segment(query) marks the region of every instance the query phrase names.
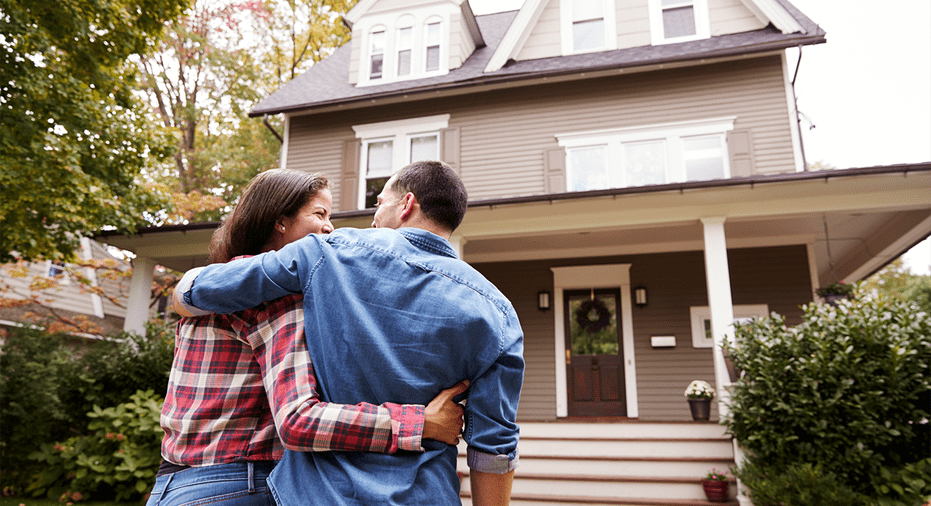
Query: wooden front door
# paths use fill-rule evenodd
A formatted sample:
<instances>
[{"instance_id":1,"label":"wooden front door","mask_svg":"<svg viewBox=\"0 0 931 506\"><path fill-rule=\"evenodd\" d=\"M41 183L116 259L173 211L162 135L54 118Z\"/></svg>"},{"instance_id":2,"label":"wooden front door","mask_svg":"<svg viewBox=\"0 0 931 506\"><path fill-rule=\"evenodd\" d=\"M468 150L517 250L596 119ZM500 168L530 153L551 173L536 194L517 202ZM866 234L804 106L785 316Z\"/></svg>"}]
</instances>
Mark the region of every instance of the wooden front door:
<instances>
[{"instance_id":1,"label":"wooden front door","mask_svg":"<svg viewBox=\"0 0 931 506\"><path fill-rule=\"evenodd\" d=\"M623 355L620 337L620 289L588 289L584 290L568 290L564 291L568 406L568 416L626 416L626 404L624 382Z\"/></svg>"}]
</instances>

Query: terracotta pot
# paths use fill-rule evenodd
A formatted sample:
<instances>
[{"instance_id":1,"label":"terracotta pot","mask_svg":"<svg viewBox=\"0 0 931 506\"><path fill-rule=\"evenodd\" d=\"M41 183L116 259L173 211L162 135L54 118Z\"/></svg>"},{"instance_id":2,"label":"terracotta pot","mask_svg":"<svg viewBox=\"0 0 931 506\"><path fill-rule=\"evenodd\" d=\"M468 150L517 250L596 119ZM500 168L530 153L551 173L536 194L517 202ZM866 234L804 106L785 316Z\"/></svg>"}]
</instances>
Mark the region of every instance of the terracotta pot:
<instances>
[{"instance_id":1,"label":"terracotta pot","mask_svg":"<svg viewBox=\"0 0 931 506\"><path fill-rule=\"evenodd\" d=\"M694 421L709 421L711 405L711 399L697 399L687 398L689 403L692 416Z\"/></svg>"},{"instance_id":2,"label":"terracotta pot","mask_svg":"<svg viewBox=\"0 0 931 506\"><path fill-rule=\"evenodd\" d=\"M704 492L709 501L714 502L726 502L728 499L729 481L709 480L703 479L701 481Z\"/></svg>"}]
</instances>

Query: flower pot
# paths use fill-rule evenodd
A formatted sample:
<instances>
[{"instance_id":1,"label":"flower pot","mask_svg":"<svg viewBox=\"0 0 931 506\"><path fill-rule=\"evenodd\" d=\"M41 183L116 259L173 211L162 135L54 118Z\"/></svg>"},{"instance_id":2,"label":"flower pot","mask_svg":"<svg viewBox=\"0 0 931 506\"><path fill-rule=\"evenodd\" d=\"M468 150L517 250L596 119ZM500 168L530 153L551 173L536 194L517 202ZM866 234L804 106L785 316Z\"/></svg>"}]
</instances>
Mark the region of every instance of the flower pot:
<instances>
[{"instance_id":1,"label":"flower pot","mask_svg":"<svg viewBox=\"0 0 931 506\"><path fill-rule=\"evenodd\" d=\"M701 481L704 492L708 500L712 502L723 502L728 501L729 481L711 480L702 479Z\"/></svg>"},{"instance_id":2,"label":"flower pot","mask_svg":"<svg viewBox=\"0 0 931 506\"><path fill-rule=\"evenodd\" d=\"M841 300L848 298L848 295L840 294L830 294L823 297L826 303L832 306L836 306Z\"/></svg>"},{"instance_id":3,"label":"flower pot","mask_svg":"<svg viewBox=\"0 0 931 506\"><path fill-rule=\"evenodd\" d=\"M688 400L693 420L698 421L705 421L709 420L711 407L711 399L697 399L689 398Z\"/></svg>"}]
</instances>

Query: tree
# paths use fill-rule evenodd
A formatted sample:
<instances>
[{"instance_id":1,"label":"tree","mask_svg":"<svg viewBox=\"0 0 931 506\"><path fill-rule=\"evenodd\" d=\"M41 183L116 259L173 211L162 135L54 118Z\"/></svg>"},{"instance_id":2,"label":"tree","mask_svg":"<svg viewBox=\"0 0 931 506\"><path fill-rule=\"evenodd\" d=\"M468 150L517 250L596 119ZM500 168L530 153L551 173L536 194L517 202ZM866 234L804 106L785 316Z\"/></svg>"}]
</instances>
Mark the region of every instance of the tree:
<instances>
[{"instance_id":1,"label":"tree","mask_svg":"<svg viewBox=\"0 0 931 506\"><path fill-rule=\"evenodd\" d=\"M163 206L158 196L141 184L140 172L166 153L166 136L148 122L133 94L135 69L126 59L143 53L161 34L164 20L175 18L183 9L187 0L0 0L0 187L4 188L0 206L0 263L15 259L13 252L28 260L40 258L71 259L80 236L107 227L130 231L145 223L146 210Z\"/></svg>"},{"instance_id":2,"label":"tree","mask_svg":"<svg viewBox=\"0 0 931 506\"><path fill-rule=\"evenodd\" d=\"M898 258L865 280L861 289L867 293L873 292L880 293L887 297L905 301L916 305L927 313L931 314L931 276L913 274L900 258Z\"/></svg>"}]
</instances>

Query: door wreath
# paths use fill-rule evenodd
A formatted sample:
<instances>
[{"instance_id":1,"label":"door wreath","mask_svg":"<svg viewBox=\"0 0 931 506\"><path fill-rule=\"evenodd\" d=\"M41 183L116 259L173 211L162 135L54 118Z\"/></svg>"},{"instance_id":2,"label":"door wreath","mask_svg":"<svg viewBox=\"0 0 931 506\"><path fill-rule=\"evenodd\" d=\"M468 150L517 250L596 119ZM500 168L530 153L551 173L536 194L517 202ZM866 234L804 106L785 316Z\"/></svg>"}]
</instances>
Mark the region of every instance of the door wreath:
<instances>
[{"instance_id":1,"label":"door wreath","mask_svg":"<svg viewBox=\"0 0 931 506\"><path fill-rule=\"evenodd\" d=\"M610 325L611 315L610 311L604 302L599 299L591 299L583 302L576 310L574 315L576 323L588 333L595 333L609 326Z\"/></svg>"}]
</instances>

